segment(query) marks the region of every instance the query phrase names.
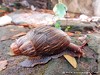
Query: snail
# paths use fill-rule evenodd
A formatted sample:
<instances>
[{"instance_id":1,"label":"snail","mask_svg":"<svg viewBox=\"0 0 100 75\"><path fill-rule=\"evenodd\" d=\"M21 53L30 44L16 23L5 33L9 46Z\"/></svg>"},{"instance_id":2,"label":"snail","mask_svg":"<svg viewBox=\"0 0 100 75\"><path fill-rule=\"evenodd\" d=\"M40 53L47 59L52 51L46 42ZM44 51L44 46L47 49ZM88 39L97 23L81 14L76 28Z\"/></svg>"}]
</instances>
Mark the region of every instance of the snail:
<instances>
[{"instance_id":1,"label":"snail","mask_svg":"<svg viewBox=\"0 0 100 75\"><path fill-rule=\"evenodd\" d=\"M40 26L42 27L38 27L31 30L25 35L16 40L14 43L12 43L10 47L11 47L11 51L16 55L22 55L30 57L24 61L20 63L21 66L26 67L33 67L38 64L44 64L46 63L53 58L57 58L63 55L66 50L66 48L71 48L73 52L77 53L76 52L81 56L83 55L83 52L80 46L74 44L70 42L71 40L69 36L64 32L61 30L57 29L53 27L47 26Z\"/></svg>"}]
</instances>

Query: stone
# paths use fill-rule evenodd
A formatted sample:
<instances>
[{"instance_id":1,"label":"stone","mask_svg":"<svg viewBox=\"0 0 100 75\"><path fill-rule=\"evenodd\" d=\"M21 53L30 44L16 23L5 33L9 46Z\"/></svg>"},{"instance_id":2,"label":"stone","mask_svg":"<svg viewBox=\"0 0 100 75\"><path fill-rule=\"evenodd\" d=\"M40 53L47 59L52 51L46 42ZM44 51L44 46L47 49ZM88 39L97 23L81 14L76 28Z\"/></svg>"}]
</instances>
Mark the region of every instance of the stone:
<instances>
[{"instance_id":1,"label":"stone","mask_svg":"<svg viewBox=\"0 0 100 75\"><path fill-rule=\"evenodd\" d=\"M100 34L92 33L94 34L88 34L87 37L88 42L88 46L96 52L96 53L100 54Z\"/></svg>"},{"instance_id":2,"label":"stone","mask_svg":"<svg viewBox=\"0 0 100 75\"><path fill-rule=\"evenodd\" d=\"M84 14L90 16L95 15L96 16L100 16L100 0L62 0L62 1L66 6L67 4L68 9L68 12L74 13L78 14L76 13ZM54 5L58 3L57 0L52 0L52 4Z\"/></svg>"},{"instance_id":3,"label":"stone","mask_svg":"<svg viewBox=\"0 0 100 75\"><path fill-rule=\"evenodd\" d=\"M34 66L36 67L30 68L24 68L19 66L19 63L27 58L27 57L22 56L12 57L8 55L7 56L7 52L9 52L10 48L10 44L15 40L8 39L10 40L0 41L0 60L5 59L7 59L9 63L8 64L7 68L5 70L1 71L0 70L0 75L90 75L90 71L91 73L99 71L97 69L98 67L99 69L98 64L96 61L96 57L97 59L95 52L93 50L86 48L85 48L84 52L85 50L86 55L85 57L77 58L76 57L77 64L78 62L78 67L75 69L72 67L64 57L56 58L58 59L53 59L49 62L47 64L39 65ZM1 32L0 33L0 39L3 35L4 36L10 37L20 32L28 32L29 30L28 28L20 27L21 26L8 25L10 26L0 27ZM16 31L13 31L14 30Z\"/></svg>"},{"instance_id":4,"label":"stone","mask_svg":"<svg viewBox=\"0 0 100 75\"><path fill-rule=\"evenodd\" d=\"M47 13L40 11L39 13L39 11L25 10L19 10L17 11L16 11L12 13L8 14L8 17L9 15L12 19L12 22L16 24L23 24L30 25L32 27L37 27L45 25L51 25L57 21L53 19L54 17L54 15L49 13Z\"/></svg>"},{"instance_id":5,"label":"stone","mask_svg":"<svg viewBox=\"0 0 100 75\"><path fill-rule=\"evenodd\" d=\"M87 40L89 41L88 44L89 47L95 51L98 55L97 62L98 60L98 72L100 72L100 34L88 34Z\"/></svg>"},{"instance_id":6,"label":"stone","mask_svg":"<svg viewBox=\"0 0 100 75\"><path fill-rule=\"evenodd\" d=\"M70 19L63 19L59 20L61 23L62 30L65 30L69 25L70 27L70 29L68 31L72 32L79 31L83 32L94 31L94 28L97 26L96 23L90 22L83 22L77 19L72 19L68 18Z\"/></svg>"},{"instance_id":7,"label":"stone","mask_svg":"<svg viewBox=\"0 0 100 75\"><path fill-rule=\"evenodd\" d=\"M78 67L76 69L71 66L68 62L69 61L65 60L62 56L61 58L55 59L49 62L47 68L46 67L45 71L43 75L57 75L55 74L60 75L80 75L78 74L83 75L89 75L90 71L93 72L97 72L97 66L93 64L97 64L94 59L89 58L85 58L77 59L78 65Z\"/></svg>"}]
</instances>

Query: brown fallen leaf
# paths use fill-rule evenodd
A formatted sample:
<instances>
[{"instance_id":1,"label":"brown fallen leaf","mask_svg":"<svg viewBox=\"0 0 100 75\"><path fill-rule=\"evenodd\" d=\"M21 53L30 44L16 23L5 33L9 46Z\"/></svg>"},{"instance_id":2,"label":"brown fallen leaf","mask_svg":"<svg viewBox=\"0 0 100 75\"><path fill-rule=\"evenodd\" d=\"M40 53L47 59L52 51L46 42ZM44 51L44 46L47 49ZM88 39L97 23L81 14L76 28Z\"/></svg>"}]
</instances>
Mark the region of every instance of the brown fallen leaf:
<instances>
[{"instance_id":1,"label":"brown fallen leaf","mask_svg":"<svg viewBox=\"0 0 100 75\"><path fill-rule=\"evenodd\" d=\"M19 23L20 27L22 26L23 27L29 27L31 25L27 24L23 23L24 24L20 24Z\"/></svg>"},{"instance_id":2,"label":"brown fallen leaf","mask_svg":"<svg viewBox=\"0 0 100 75\"><path fill-rule=\"evenodd\" d=\"M83 34L79 31L75 31L75 34L79 34L77 35Z\"/></svg>"},{"instance_id":3,"label":"brown fallen leaf","mask_svg":"<svg viewBox=\"0 0 100 75\"><path fill-rule=\"evenodd\" d=\"M6 36L2 36L0 40L0 41L4 41L9 39L10 38Z\"/></svg>"},{"instance_id":4,"label":"brown fallen leaf","mask_svg":"<svg viewBox=\"0 0 100 75\"><path fill-rule=\"evenodd\" d=\"M22 36L26 34L26 32L22 32L20 33L19 33L11 37L11 39L16 39L18 37Z\"/></svg>"},{"instance_id":5,"label":"brown fallen leaf","mask_svg":"<svg viewBox=\"0 0 100 75\"><path fill-rule=\"evenodd\" d=\"M70 32L65 32L70 36L74 36L74 33Z\"/></svg>"},{"instance_id":6,"label":"brown fallen leaf","mask_svg":"<svg viewBox=\"0 0 100 75\"><path fill-rule=\"evenodd\" d=\"M27 24L23 23L16 25L18 28L24 28L24 26L25 24L27 28Z\"/></svg>"},{"instance_id":7,"label":"brown fallen leaf","mask_svg":"<svg viewBox=\"0 0 100 75\"><path fill-rule=\"evenodd\" d=\"M6 67L8 63L7 64L7 60L2 60L4 61L0 61L0 71L4 70Z\"/></svg>"},{"instance_id":8,"label":"brown fallen leaf","mask_svg":"<svg viewBox=\"0 0 100 75\"><path fill-rule=\"evenodd\" d=\"M63 55L74 68L77 68L77 63L75 58L69 55Z\"/></svg>"}]
</instances>

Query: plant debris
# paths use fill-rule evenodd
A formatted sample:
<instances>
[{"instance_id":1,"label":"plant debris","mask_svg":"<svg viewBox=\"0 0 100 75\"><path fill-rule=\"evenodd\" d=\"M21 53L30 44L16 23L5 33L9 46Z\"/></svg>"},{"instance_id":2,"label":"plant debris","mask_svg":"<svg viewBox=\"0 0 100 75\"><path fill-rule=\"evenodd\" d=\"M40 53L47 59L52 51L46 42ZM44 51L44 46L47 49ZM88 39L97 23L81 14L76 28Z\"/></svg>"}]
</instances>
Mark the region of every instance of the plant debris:
<instances>
[{"instance_id":1,"label":"plant debris","mask_svg":"<svg viewBox=\"0 0 100 75\"><path fill-rule=\"evenodd\" d=\"M2 36L0 40L0 41L4 41L10 39L6 36Z\"/></svg>"},{"instance_id":2,"label":"plant debris","mask_svg":"<svg viewBox=\"0 0 100 75\"><path fill-rule=\"evenodd\" d=\"M0 71L1 71L5 69L6 69L7 63L8 65L7 60L2 60L4 61L0 61Z\"/></svg>"},{"instance_id":3,"label":"plant debris","mask_svg":"<svg viewBox=\"0 0 100 75\"><path fill-rule=\"evenodd\" d=\"M77 68L77 63L75 58L69 55L63 55L74 68Z\"/></svg>"},{"instance_id":4,"label":"plant debris","mask_svg":"<svg viewBox=\"0 0 100 75\"><path fill-rule=\"evenodd\" d=\"M22 32L17 34L13 36L12 35L12 39L14 39L18 37L22 36L26 34L25 32Z\"/></svg>"}]
</instances>

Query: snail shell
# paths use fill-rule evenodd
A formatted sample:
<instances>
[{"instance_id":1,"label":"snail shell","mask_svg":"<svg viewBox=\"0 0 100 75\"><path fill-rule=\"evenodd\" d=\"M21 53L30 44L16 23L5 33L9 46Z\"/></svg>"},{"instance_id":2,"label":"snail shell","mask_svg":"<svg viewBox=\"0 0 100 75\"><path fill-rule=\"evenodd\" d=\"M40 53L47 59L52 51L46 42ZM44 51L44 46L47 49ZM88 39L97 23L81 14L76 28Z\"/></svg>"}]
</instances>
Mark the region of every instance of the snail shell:
<instances>
[{"instance_id":1,"label":"snail shell","mask_svg":"<svg viewBox=\"0 0 100 75\"><path fill-rule=\"evenodd\" d=\"M27 33L26 35L21 37L17 40L11 45L11 48L15 55L19 55L32 56L49 56L61 53L62 52L65 50L66 50L66 48L70 43L70 38L66 33L61 30L57 29L53 27L47 26L41 26L43 27L39 27L35 28Z\"/></svg>"}]
</instances>

